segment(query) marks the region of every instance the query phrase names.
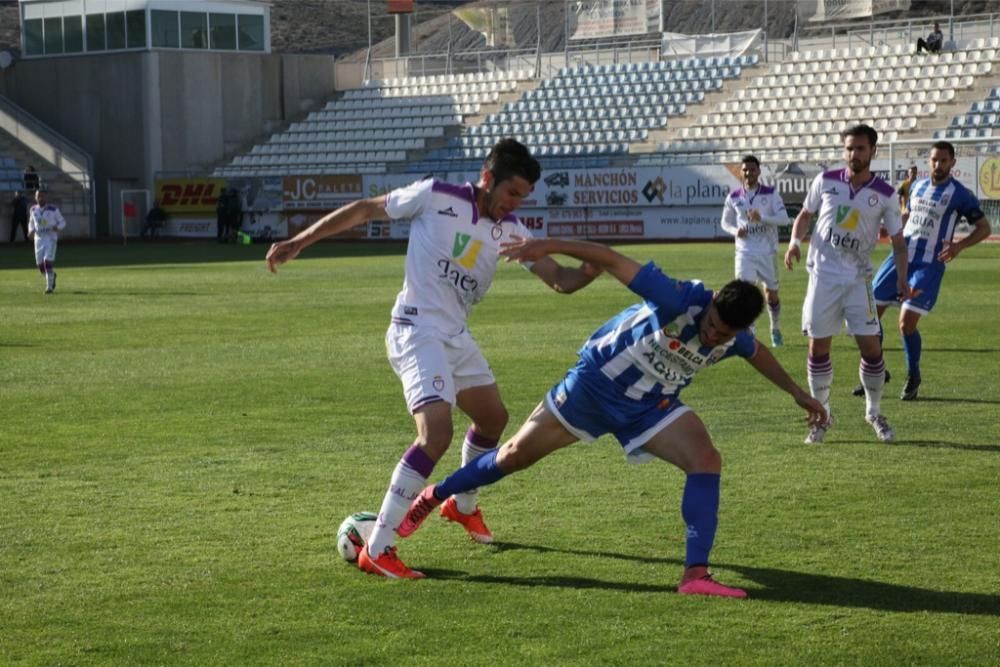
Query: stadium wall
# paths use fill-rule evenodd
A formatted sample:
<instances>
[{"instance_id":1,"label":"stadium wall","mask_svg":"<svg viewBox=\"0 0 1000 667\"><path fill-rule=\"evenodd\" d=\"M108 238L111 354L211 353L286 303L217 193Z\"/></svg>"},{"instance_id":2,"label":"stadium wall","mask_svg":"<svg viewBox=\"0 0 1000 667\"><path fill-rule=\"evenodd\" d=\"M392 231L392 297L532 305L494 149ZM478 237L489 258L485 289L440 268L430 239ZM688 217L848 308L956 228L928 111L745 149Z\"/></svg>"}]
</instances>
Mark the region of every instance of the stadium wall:
<instances>
[{"instance_id":1,"label":"stadium wall","mask_svg":"<svg viewBox=\"0 0 1000 667\"><path fill-rule=\"evenodd\" d=\"M0 92L94 156L98 237L115 236L121 228L117 193L122 189L153 189L155 175L160 172L184 172L204 174L294 120L323 104L336 91L333 58L313 55L207 53L163 50L128 53L22 60L13 67L0 72Z\"/></svg>"}]
</instances>

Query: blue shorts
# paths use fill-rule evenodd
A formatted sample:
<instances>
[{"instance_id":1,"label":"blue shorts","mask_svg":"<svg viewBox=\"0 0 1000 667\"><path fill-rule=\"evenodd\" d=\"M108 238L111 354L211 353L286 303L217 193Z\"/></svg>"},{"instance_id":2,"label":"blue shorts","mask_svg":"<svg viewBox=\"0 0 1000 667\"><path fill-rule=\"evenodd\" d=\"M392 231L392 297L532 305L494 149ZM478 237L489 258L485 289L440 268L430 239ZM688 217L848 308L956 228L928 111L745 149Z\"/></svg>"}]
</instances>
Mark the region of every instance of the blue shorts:
<instances>
[{"instance_id":1,"label":"blue shorts","mask_svg":"<svg viewBox=\"0 0 1000 667\"><path fill-rule=\"evenodd\" d=\"M939 262L927 263L909 263L908 272L909 276L908 283L912 289L922 291L914 298L906 301L901 305L905 309L912 310L925 315L931 311L938 297L944 274L944 264ZM873 292L877 305L889 305L896 304L897 287L896 289L897 274L891 253L879 268L873 282Z\"/></svg>"},{"instance_id":2,"label":"blue shorts","mask_svg":"<svg viewBox=\"0 0 1000 667\"><path fill-rule=\"evenodd\" d=\"M626 388L609 379L601 371L580 360L547 395L544 402L569 432L586 443L610 432L617 438L630 462L640 462L653 458L640 448L654 436L690 409L676 397L657 396L639 400L625 397Z\"/></svg>"}]
</instances>

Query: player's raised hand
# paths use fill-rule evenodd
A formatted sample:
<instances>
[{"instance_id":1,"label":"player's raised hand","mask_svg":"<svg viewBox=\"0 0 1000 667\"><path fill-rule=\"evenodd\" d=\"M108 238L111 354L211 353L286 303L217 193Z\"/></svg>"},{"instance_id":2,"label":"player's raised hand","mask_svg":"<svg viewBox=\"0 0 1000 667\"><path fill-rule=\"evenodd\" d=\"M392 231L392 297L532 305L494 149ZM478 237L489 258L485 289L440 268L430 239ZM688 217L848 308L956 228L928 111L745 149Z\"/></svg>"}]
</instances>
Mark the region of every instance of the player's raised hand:
<instances>
[{"instance_id":1,"label":"player's raised hand","mask_svg":"<svg viewBox=\"0 0 1000 667\"><path fill-rule=\"evenodd\" d=\"M801 258L801 254L799 246L794 244L790 244L784 256L784 264L787 270L792 270L795 262L796 264Z\"/></svg>"},{"instance_id":2,"label":"player's raised hand","mask_svg":"<svg viewBox=\"0 0 1000 667\"><path fill-rule=\"evenodd\" d=\"M506 258L506 261L536 261L541 258L547 256L550 252L547 247L547 239L526 239L517 235L512 234L509 242L501 243L501 250L499 254Z\"/></svg>"},{"instance_id":3,"label":"player's raised hand","mask_svg":"<svg viewBox=\"0 0 1000 667\"><path fill-rule=\"evenodd\" d=\"M266 261L269 271L273 273L277 273L277 266L293 259L298 255L301 249L298 244L289 240L273 243L266 255Z\"/></svg>"}]
</instances>

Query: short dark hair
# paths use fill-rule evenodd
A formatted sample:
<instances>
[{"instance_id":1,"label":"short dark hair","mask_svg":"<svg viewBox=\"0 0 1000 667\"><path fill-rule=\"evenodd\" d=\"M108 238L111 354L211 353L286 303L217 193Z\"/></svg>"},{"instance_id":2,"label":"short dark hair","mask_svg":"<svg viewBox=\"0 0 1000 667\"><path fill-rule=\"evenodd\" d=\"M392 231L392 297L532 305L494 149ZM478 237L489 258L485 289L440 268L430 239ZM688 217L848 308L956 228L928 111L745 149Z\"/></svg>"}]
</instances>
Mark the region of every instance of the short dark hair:
<instances>
[{"instance_id":1,"label":"short dark hair","mask_svg":"<svg viewBox=\"0 0 1000 667\"><path fill-rule=\"evenodd\" d=\"M759 288L751 282L737 279L730 282L717 292L713 301L720 318L727 326L740 330L748 328L760 315L763 311L764 305L764 298Z\"/></svg>"},{"instance_id":2,"label":"short dark hair","mask_svg":"<svg viewBox=\"0 0 1000 667\"><path fill-rule=\"evenodd\" d=\"M750 163L755 164L759 169L760 165L760 160L754 155L750 154L745 154L741 160L741 164Z\"/></svg>"},{"instance_id":3,"label":"short dark hair","mask_svg":"<svg viewBox=\"0 0 1000 667\"><path fill-rule=\"evenodd\" d=\"M848 137L866 137L872 147L877 145L878 135L877 131L873 128L865 124L857 124L841 132L840 137L841 141L843 141Z\"/></svg>"},{"instance_id":4,"label":"short dark hair","mask_svg":"<svg viewBox=\"0 0 1000 667\"><path fill-rule=\"evenodd\" d=\"M520 176L534 185L541 177L541 168L538 162L531 154L528 148L515 139L509 137L501 139L493 146L484 162L483 167L492 173L495 183L499 183L510 178Z\"/></svg>"},{"instance_id":5,"label":"short dark hair","mask_svg":"<svg viewBox=\"0 0 1000 667\"><path fill-rule=\"evenodd\" d=\"M953 160L955 157L955 149L954 145L950 142L941 140L934 143L931 148L933 149L944 150L948 151L949 155Z\"/></svg>"}]
</instances>

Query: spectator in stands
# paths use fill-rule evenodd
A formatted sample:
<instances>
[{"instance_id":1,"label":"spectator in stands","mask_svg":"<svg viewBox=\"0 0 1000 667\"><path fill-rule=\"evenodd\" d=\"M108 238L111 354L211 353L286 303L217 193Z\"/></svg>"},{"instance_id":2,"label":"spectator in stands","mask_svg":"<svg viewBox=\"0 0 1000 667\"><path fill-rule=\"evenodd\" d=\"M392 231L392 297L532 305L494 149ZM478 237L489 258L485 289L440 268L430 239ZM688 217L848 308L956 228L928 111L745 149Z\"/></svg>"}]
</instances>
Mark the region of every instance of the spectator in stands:
<instances>
[{"instance_id":1,"label":"spectator in stands","mask_svg":"<svg viewBox=\"0 0 1000 667\"><path fill-rule=\"evenodd\" d=\"M900 185L897 191L899 197L901 213L908 213L908 204L911 186L917 180L918 170L917 165L911 165L907 172L907 177Z\"/></svg>"},{"instance_id":2,"label":"spectator in stands","mask_svg":"<svg viewBox=\"0 0 1000 667\"><path fill-rule=\"evenodd\" d=\"M148 212L146 216L144 225L140 236L144 237L148 231L151 239L156 237L165 222L167 218L166 212L159 205L158 201L154 199L153 206Z\"/></svg>"},{"instance_id":3,"label":"spectator in stands","mask_svg":"<svg viewBox=\"0 0 1000 667\"><path fill-rule=\"evenodd\" d=\"M922 54L924 50L930 53L937 53L941 51L943 44L943 35L938 22L935 22L933 30L928 36L926 40L920 37L917 41L917 54Z\"/></svg>"},{"instance_id":4,"label":"spectator in stands","mask_svg":"<svg viewBox=\"0 0 1000 667\"><path fill-rule=\"evenodd\" d=\"M9 242L14 243L17 229L20 227L26 242L28 238L28 201L21 191L16 191L14 197L11 202L12 209L11 222L11 226Z\"/></svg>"},{"instance_id":5,"label":"spectator in stands","mask_svg":"<svg viewBox=\"0 0 1000 667\"><path fill-rule=\"evenodd\" d=\"M34 193L40 188L40 179L33 165L28 165L23 172L23 186L25 191L29 193Z\"/></svg>"}]
</instances>

